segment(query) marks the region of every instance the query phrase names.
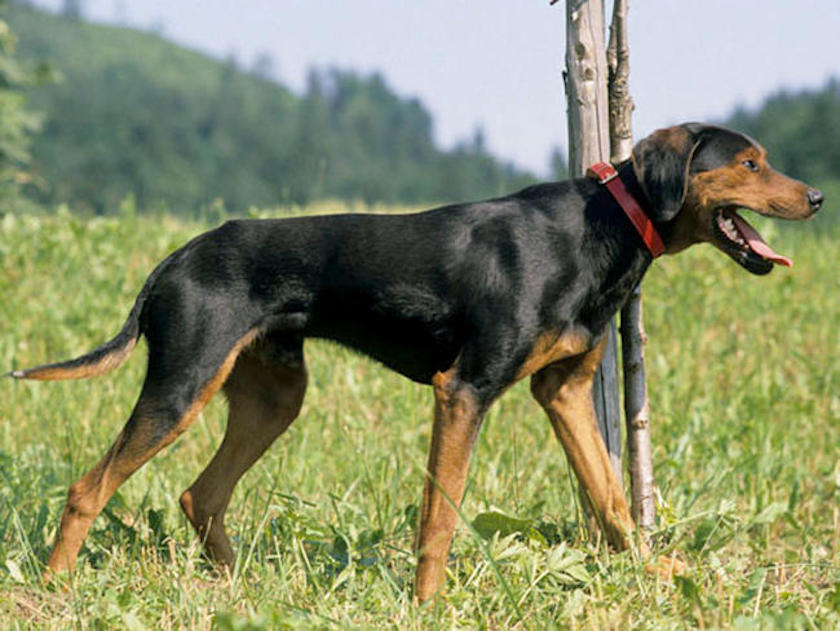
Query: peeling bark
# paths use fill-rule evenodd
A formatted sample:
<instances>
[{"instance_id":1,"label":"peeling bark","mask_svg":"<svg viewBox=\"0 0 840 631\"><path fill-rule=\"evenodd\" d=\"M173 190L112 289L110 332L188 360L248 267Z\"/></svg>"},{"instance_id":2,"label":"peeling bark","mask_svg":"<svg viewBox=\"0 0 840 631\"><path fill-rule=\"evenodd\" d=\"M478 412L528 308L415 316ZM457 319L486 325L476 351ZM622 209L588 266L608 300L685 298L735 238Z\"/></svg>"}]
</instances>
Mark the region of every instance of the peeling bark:
<instances>
[{"instance_id":1,"label":"peeling bark","mask_svg":"<svg viewBox=\"0 0 840 631\"><path fill-rule=\"evenodd\" d=\"M624 385L624 402L628 450L628 466L631 488L633 518L640 529L651 529L655 523L654 483L649 425L649 410L644 361L644 345L646 340L642 318L642 290L637 285L621 312L621 330ZM634 106L629 90L629 49L627 33L627 0L615 0L607 56L609 71L609 118L611 157L612 163L618 163L630 158L632 150L632 114Z\"/></svg>"},{"instance_id":2,"label":"peeling bark","mask_svg":"<svg viewBox=\"0 0 840 631\"><path fill-rule=\"evenodd\" d=\"M589 165L607 158L609 154L609 132L607 100L607 75L604 32L604 13L603 2L598 0L566 0L567 34L565 84L568 106L569 150L569 170L572 177L582 177ZM593 393L600 429L618 480L623 478L621 459L621 432L617 358L617 335L614 321L610 326L610 341L594 384Z\"/></svg>"}]
</instances>

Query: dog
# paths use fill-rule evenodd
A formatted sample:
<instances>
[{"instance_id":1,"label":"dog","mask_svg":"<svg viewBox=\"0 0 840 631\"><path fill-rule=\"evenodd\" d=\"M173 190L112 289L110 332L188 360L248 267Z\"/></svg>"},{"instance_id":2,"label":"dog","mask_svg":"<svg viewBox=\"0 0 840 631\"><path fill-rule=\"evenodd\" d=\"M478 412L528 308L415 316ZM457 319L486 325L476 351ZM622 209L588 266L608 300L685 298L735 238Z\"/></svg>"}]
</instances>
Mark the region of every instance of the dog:
<instances>
[{"instance_id":1,"label":"dog","mask_svg":"<svg viewBox=\"0 0 840 631\"><path fill-rule=\"evenodd\" d=\"M719 126L689 123L654 132L635 146L631 159L616 166L613 174L534 185L510 196L401 215L330 215L268 220L232 220L197 237L155 267L139 294L121 331L114 338L79 358L10 373L14 378L49 380L81 378L103 373L123 362L143 334L148 342L148 367L137 403L118 437L99 463L71 486L45 576L72 568L90 526L117 488L142 465L186 430L209 400L222 389L230 404L225 439L207 467L179 500L211 560L230 569L236 558L224 528L225 512L237 481L299 414L307 383L303 339L326 338L355 349L416 382L433 386L434 420L417 541L416 599L423 603L441 588L473 445L486 409L512 384L529 377L533 396L545 410L608 541L617 549L630 547L634 524L597 428L591 395L592 380L604 352L606 327L659 253L674 254L699 241L713 244L754 275L792 262L771 249L735 210L741 208L781 219L808 219L822 206L823 193L771 169L764 149L750 137ZM621 211L627 200L637 206L635 218ZM610 191L615 185L624 191L621 205Z\"/></svg>"}]
</instances>

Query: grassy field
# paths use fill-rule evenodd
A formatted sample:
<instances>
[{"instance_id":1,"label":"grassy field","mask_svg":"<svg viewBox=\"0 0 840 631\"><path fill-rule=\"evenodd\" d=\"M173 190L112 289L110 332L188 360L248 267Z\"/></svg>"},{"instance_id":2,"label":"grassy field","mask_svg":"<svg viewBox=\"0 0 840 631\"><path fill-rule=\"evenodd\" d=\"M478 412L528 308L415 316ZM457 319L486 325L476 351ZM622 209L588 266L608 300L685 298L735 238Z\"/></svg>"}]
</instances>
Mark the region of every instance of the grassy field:
<instances>
[{"instance_id":1,"label":"grassy field","mask_svg":"<svg viewBox=\"0 0 840 631\"><path fill-rule=\"evenodd\" d=\"M116 373L90 381L50 383L0 382L0 628L239 629L316 628L616 628L828 629L840 627L840 278L836 267L840 230L759 225L797 266L756 279L707 245L657 263L646 280L646 320L660 545L688 561L690 573L670 584L644 574L632 553L610 554L582 530L571 473L544 417L521 383L490 411L476 449L449 569L448 591L433 607L415 608L410 597L414 563L411 544L430 429L431 393L362 358L326 343L307 343L311 382L301 417L239 485L226 520L241 555L233 579L217 579L206 564L176 500L208 460L224 431L225 411L221 398L211 404L190 432L128 481L95 524L76 570L62 591L41 586L40 575L69 484L97 461L119 431L135 399L145 366L140 350ZM0 371L84 352L117 331L147 273L161 257L207 226L159 217L80 219L63 212L51 217L3 217L0 226ZM485 539L466 523L494 510L520 519L513 534Z\"/></svg>"}]
</instances>

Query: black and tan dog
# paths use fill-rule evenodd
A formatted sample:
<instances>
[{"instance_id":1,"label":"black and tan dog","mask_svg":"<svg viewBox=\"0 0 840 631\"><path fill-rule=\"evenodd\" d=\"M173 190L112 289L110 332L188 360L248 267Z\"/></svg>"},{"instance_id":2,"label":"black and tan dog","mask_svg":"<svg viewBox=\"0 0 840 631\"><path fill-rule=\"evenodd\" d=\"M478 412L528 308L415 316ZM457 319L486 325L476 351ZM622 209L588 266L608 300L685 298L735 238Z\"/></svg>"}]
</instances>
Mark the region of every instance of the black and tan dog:
<instances>
[{"instance_id":1,"label":"black and tan dog","mask_svg":"<svg viewBox=\"0 0 840 631\"><path fill-rule=\"evenodd\" d=\"M627 548L634 525L596 427L590 393L593 376L603 352L604 329L651 264L652 254L609 193L594 179L535 185L511 196L406 215L343 215L229 222L198 237L166 258L150 275L118 336L81 358L11 373L19 379L71 379L103 373L123 361L143 334L148 341L148 369L139 399L117 441L93 469L71 486L47 573L71 568L90 526L117 488L145 462L187 429L207 402L222 389L230 402L230 415L224 440L212 461L179 501L212 558L229 567L235 558L224 528L224 514L237 481L298 415L307 383L302 343L306 337L327 338L361 351L409 378L433 386L435 401L433 430L418 538L417 599L426 601L441 585L473 444L488 406L515 382L530 376L533 395L541 403L612 545ZM710 242L755 275L791 261L773 252L737 213L736 207L783 219L805 219L821 207L822 193L770 169L763 148L746 136L720 127L690 123L656 132L636 145L632 160L617 166L621 179L649 216L670 254L698 242Z\"/></svg>"}]
</instances>

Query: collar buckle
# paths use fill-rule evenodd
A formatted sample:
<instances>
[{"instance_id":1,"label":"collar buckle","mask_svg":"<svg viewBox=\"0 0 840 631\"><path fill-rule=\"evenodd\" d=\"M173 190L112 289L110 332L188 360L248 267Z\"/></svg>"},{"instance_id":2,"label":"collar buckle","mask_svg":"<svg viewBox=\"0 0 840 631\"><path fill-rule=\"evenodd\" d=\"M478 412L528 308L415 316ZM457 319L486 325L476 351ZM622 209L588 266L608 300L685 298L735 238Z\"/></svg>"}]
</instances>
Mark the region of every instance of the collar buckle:
<instances>
[{"instance_id":1,"label":"collar buckle","mask_svg":"<svg viewBox=\"0 0 840 631\"><path fill-rule=\"evenodd\" d=\"M590 166L587 170L586 175L591 178L597 179L601 185L605 185L609 182L618 177L618 172L613 166L605 162L600 162Z\"/></svg>"}]
</instances>

